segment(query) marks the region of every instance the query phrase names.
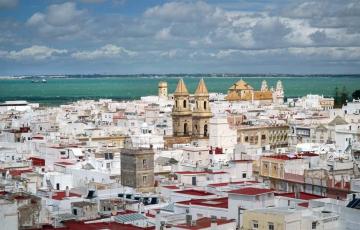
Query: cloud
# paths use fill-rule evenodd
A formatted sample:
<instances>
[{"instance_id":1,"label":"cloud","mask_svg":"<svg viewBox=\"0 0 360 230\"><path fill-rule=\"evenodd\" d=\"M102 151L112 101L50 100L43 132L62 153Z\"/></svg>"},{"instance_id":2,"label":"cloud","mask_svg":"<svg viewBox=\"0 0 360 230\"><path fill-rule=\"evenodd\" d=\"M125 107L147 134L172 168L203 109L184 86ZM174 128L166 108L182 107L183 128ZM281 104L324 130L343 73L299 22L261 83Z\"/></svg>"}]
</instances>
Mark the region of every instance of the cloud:
<instances>
[{"instance_id":1,"label":"cloud","mask_svg":"<svg viewBox=\"0 0 360 230\"><path fill-rule=\"evenodd\" d=\"M67 2L62 4L56 4L50 5L44 13L40 12L35 13L27 20L26 24L31 28L35 29L40 34L45 36L62 37L66 37L74 35L79 33L83 31L86 20L85 16L86 12L85 10L77 10L75 2Z\"/></svg>"},{"instance_id":2,"label":"cloud","mask_svg":"<svg viewBox=\"0 0 360 230\"><path fill-rule=\"evenodd\" d=\"M1 51L0 53L0 57L9 59L18 60L28 59L31 60L31 59L36 60L42 60L53 57L59 55L68 53L67 52L67 50L63 49L56 49L43 46L34 45L34 46L29 47L18 51L12 50L14 51Z\"/></svg>"},{"instance_id":3,"label":"cloud","mask_svg":"<svg viewBox=\"0 0 360 230\"><path fill-rule=\"evenodd\" d=\"M102 3L107 0L81 0L81 2L88 3Z\"/></svg>"},{"instance_id":4,"label":"cloud","mask_svg":"<svg viewBox=\"0 0 360 230\"><path fill-rule=\"evenodd\" d=\"M7 9L16 7L18 4L18 0L0 0L0 10L3 9Z\"/></svg>"},{"instance_id":5,"label":"cloud","mask_svg":"<svg viewBox=\"0 0 360 230\"><path fill-rule=\"evenodd\" d=\"M84 60L96 59L101 58L111 58L123 56L123 55L128 56L135 56L137 53L133 51L128 50L122 47L117 46L112 44L108 44L98 49L91 51L81 51L73 53L71 56L77 59Z\"/></svg>"},{"instance_id":6,"label":"cloud","mask_svg":"<svg viewBox=\"0 0 360 230\"><path fill-rule=\"evenodd\" d=\"M179 68L179 70L200 68L212 72L217 65L224 69L240 69L244 65L258 71L257 65L269 65L287 69L282 63L307 63L306 68L309 72L315 64L328 71L327 61L340 62L354 65L353 69L359 69L360 56L354 54L360 46L360 2L356 0L312 0L284 1L280 3L257 1L244 1L236 3L231 0L215 1L163 1L136 6L136 10L129 4L119 7L114 4L115 0L104 0L99 11L96 6L81 3L75 4L81 0L63 3L53 4L32 13L25 25L0 22L0 29L5 32L0 33L0 49L15 49L11 47L30 47L34 44L43 44L49 47L62 47L68 51L70 65L85 67L86 63L78 60L112 59L116 60L127 57L134 64L133 68L141 70L147 63L153 71L157 68L162 70ZM96 3L102 0L83 0L89 3ZM0 56L8 56L7 51Z\"/></svg>"}]
</instances>

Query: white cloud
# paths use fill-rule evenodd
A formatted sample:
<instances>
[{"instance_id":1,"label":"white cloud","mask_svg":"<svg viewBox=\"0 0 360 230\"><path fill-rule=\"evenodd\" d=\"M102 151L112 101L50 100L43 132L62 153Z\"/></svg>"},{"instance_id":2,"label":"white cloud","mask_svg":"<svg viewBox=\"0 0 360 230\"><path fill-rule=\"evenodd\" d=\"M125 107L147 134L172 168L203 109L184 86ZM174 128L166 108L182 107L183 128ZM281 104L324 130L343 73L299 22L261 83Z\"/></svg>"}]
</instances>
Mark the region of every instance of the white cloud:
<instances>
[{"instance_id":1,"label":"white cloud","mask_svg":"<svg viewBox=\"0 0 360 230\"><path fill-rule=\"evenodd\" d=\"M301 56L309 57L317 59L321 58L322 59L344 60L358 60L360 57L360 47L304 47L302 48L289 48L288 50L290 54Z\"/></svg>"},{"instance_id":2,"label":"white cloud","mask_svg":"<svg viewBox=\"0 0 360 230\"><path fill-rule=\"evenodd\" d=\"M50 5L44 13L40 12L35 13L28 19L26 23L29 27L33 28L43 35L49 36L60 37L64 37L73 35L79 33L84 29L85 19L85 10L77 10L75 2L67 2L62 4L56 4Z\"/></svg>"},{"instance_id":3,"label":"white cloud","mask_svg":"<svg viewBox=\"0 0 360 230\"><path fill-rule=\"evenodd\" d=\"M155 38L159 40L167 40L172 38L171 31L171 27L166 27L168 28L164 28L159 31L155 34Z\"/></svg>"},{"instance_id":4,"label":"white cloud","mask_svg":"<svg viewBox=\"0 0 360 230\"><path fill-rule=\"evenodd\" d=\"M39 46L35 45L18 51L4 51L0 52L0 57L17 60L29 59L29 60L33 59L34 60L42 60L53 57L57 55L66 54L68 50L62 49L57 49L51 48L44 46Z\"/></svg>"},{"instance_id":5,"label":"white cloud","mask_svg":"<svg viewBox=\"0 0 360 230\"><path fill-rule=\"evenodd\" d=\"M88 59L109 58L119 57L124 55L129 56L135 56L137 53L133 51L128 50L122 47L117 46L112 44L108 44L98 49L91 51L81 51L73 53L71 56L77 59L85 60Z\"/></svg>"},{"instance_id":6,"label":"white cloud","mask_svg":"<svg viewBox=\"0 0 360 230\"><path fill-rule=\"evenodd\" d=\"M15 7L18 5L18 0L0 0L0 9L7 9Z\"/></svg>"},{"instance_id":7,"label":"white cloud","mask_svg":"<svg viewBox=\"0 0 360 230\"><path fill-rule=\"evenodd\" d=\"M101 3L105 1L106 0L81 0L81 2L88 3Z\"/></svg>"}]
</instances>

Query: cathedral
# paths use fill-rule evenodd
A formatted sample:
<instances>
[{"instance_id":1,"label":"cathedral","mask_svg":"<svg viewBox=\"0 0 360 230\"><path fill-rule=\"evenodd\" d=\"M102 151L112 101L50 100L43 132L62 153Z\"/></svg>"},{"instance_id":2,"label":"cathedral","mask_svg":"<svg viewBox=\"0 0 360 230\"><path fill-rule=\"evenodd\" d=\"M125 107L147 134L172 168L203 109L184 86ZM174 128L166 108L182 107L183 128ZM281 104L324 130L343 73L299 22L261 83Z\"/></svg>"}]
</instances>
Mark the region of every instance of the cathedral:
<instances>
[{"instance_id":1,"label":"cathedral","mask_svg":"<svg viewBox=\"0 0 360 230\"><path fill-rule=\"evenodd\" d=\"M284 92L282 84L283 83L279 80L277 83L275 91L273 88L269 89L265 80L263 80L262 85L260 91L253 90L255 89L247 83L241 79L230 87L228 91L228 96L227 94L226 99L229 101L253 101L251 102L258 101L264 103L271 103L282 104L284 101Z\"/></svg>"},{"instance_id":2,"label":"cathedral","mask_svg":"<svg viewBox=\"0 0 360 230\"><path fill-rule=\"evenodd\" d=\"M209 134L209 121L212 115L209 103L209 94L207 88L203 79L201 79L194 94L194 104L190 106L190 95L184 82L183 79L180 79L177 85L176 89L174 93L174 104L172 112L173 130L173 136L176 137L206 138L208 138Z\"/></svg>"}]
</instances>

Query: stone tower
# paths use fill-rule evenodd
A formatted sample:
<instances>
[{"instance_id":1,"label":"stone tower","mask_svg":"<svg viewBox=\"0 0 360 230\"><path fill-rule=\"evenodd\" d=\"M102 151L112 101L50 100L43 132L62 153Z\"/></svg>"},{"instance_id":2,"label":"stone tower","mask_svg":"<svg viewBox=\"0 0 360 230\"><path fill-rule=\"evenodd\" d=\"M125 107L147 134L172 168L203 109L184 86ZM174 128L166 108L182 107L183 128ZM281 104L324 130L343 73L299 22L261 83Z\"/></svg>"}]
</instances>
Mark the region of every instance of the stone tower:
<instances>
[{"instance_id":1,"label":"stone tower","mask_svg":"<svg viewBox=\"0 0 360 230\"><path fill-rule=\"evenodd\" d=\"M154 192L154 151L151 149L121 149L121 185L131 187L140 192Z\"/></svg>"},{"instance_id":2,"label":"stone tower","mask_svg":"<svg viewBox=\"0 0 360 230\"><path fill-rule=\"evenodd\" d=\"M212 116L212 115L209 102L209 94L207 88L203 79L201 79L194 94L195 104L192 116L193 129L193 137L199 138L208 137L209 135L209 121Z\"/></svg>"},{"instance_id":3,"label":"stone tower","mask_svg":"<svg viewBox=\"0 0 360 230\"><path fill-rule=\"evenodd\" d=\"M189 98L189 94L183 79L180 79L174 93L174 101L175 103L173 107L172 114L173 128L173 132L174 136L191 136L192 134L192 112L190 107Z\"/></svg>"},{"instance_id":4,"label":"stone tower","mask_svg":"<svg viewBox=\"0 0 360 230\"><path fill-rule=\"evenodd\" d=\"M269 90L267 84L266 80L263 80L262 83L261 87L261 91L268 91Z\"/></svg>"},{"instance_id":5,"label":"stone tower","mask_svg":"<svg viewBox=\"0 0 360 230\"><path fill-rule=\"evenodd\" d=\"M158 96L161 98L167 98L168 94L167 82L161 81L160 83L159 81L158 88Z\"/></svg>"},{"instance_id":6,"label":"stone tower","mask_svg":"<svg viewBox=\"0 0 360 230\"><path fill-rule=\"evenodd\" d=\"M284 102L284 91L283 86L281 81L279 80L277 83L275 93L275 103L279 104L283 104Z\"/></svg>"}]
</instances>

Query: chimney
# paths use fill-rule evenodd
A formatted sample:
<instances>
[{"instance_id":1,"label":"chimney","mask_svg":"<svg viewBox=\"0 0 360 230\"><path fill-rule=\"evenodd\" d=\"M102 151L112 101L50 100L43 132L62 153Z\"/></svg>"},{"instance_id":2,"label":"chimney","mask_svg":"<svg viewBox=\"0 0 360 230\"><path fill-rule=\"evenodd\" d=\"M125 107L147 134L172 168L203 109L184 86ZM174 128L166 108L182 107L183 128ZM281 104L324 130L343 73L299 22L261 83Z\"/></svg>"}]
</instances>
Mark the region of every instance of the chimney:
<instances>
[{"instance_id":1,"label":"chimney","mask_svg":"<svg viewBox=\"0 0 360 230\"><path fill-rule=\"evenodd\" d=\"M192 222L192 216L189 212L189 209L186 209L186 224L187 226L191 226Z\"/></svg>"},{"instance_id":2,"label":"chimney","mask_svg":"<svg viewBox=\"0 0 360 230\"><path fill-rule=\"evenodd\" d=\"M161 229L160 215L160 211L158 210L156 211L155 220L155 229L157 230Z\"/></svg>"},{"instance_id":3,"label":"chimney","mask_svg":"<svg viewBox=\"0 0 360 230\"><path fill-rule=\"evenodd\" d=\"M164 230L165 228L165 221L161 221L160 224L160 230Z\"/></svg>"},{"instance_id":4,"label":"chimney","mask_svg":"<svg viewBox=\"0 0 360 230\"><path fill-rule=\"evenodd\" d=\"M217 220L216 216L211 216L211 221L210 230L217 230L218 229L217 226Z\"/></svg>"},{"instance_id":5,"label":"chimney","mask_svg":"<svg viewBox=\"0 0 360 230\"><path fill-rule=\"evenodd\" d=\"M69 197L70 191L69 192L69 188L70 187L66 186L65 195L67 197Z\"/></svg>"},{"instance_id":6,"label":"chimney","mask_svg":"<svg viewBox=\"0 0 360 230\"><path fill-rule=\"evenodd\" d=\"M195 225L196 227L196 220L191 220L190 226L194 227Z\"/></svg>"}]
</instances>

